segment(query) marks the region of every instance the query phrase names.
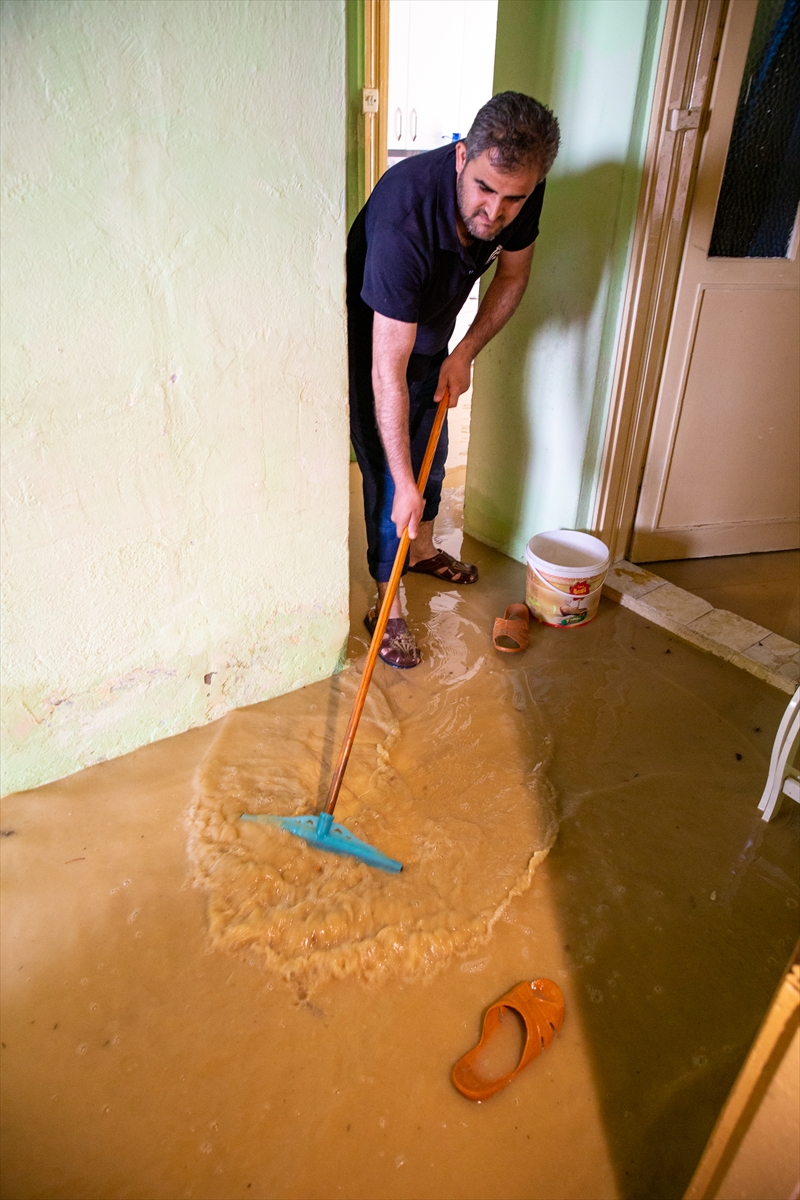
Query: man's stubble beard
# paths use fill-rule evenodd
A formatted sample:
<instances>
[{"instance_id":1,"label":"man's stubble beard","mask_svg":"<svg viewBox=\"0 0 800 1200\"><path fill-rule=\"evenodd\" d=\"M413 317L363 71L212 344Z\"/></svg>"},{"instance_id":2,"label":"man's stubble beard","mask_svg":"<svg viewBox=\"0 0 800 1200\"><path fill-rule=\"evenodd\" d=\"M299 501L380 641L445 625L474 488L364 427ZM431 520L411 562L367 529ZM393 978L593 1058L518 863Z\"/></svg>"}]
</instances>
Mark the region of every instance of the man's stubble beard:
<instances>
[{"instance_id":1,"label":"man's stubble beard","mask_svg":"<svg viewBox=\"0 0 800 1200\"><path fill-rule=\"evenodd\" d=\"M474 219L474 215L468 215L465 208L463 175L457 175L457 201L458 209L467 231L473 238L483 241L494 241L505 226L505 221L501 219L491 227L492 231L489 236L481 232Z\"/></svg>"}]
</instances>

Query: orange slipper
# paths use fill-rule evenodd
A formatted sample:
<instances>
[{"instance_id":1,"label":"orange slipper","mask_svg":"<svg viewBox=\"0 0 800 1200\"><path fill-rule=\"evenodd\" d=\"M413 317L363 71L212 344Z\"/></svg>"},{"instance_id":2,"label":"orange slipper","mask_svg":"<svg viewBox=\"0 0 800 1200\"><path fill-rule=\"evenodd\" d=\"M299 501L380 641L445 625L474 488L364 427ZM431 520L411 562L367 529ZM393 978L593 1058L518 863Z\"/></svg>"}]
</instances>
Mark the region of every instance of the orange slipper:
<instances>
[{"instance_id":1,"label":"orange slipper","mask_svg":"<svg viewBox=\"0 0 800 1200\"><path fill-rule=\"evenodd\" d=\"M551 1043L555 1034L562 1027L565 1011L563 994L555 983L546 979L539 979L520 983L489 1007L484 1017L480 1042L456 1063L452 1071L452 1079L455 1086L463 1095L472 1100L481 1101L489 1098L501 1090ZM474 1065L499 1029L504 1009L513 1009L523 1018L526 1031L525 1045L519 1062L513 1070L494 1078L486 1078Z\"/></svg>"},{"instance_id":2,"label":"orange slipper","mask_svg":"<svg viewBox=\"0 0 800 1200\"><path fill-rule=\"evenodd\" d=\"M526 604L512 604L507 607L503 618L495 619L493 630L493 642L495 649L502 652L515 653L526 649L529 644L529 634L530 614Z\"/></svg>"}]
</instances>

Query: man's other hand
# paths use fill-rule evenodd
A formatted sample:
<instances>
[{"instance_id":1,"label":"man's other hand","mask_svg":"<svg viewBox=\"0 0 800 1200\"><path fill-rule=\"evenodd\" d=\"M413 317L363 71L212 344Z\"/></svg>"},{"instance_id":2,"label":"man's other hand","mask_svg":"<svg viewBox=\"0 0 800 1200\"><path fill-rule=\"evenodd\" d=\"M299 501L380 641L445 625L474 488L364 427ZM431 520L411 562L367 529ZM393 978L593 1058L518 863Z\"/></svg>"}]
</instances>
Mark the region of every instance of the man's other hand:
<instances>
[{"instance_id":1,"label":"man's other hand","mask_svg":"<svg viewBox=\"0 0 800 1200\"><path fill-rule=\"evenodd\" d=\"M417 536L425 504L424 500L412 480L401 487L396 486L391 516L396 528L398 538L402 537L403 532L407 526L410 539L414 540Z\"/></svg>"},{"instance_id":2,"label":"man's other hand","mask_svg":"<svg viewBox=\"0 0 800 1200\"><path fill-rule=\"evenodd\" d=\"M437 389L434 398L434 402L439 403L447 391L449 398L447 407L455 407L461 394L465 393L469 389L471 382L471 360L464 352L459 353L461 343L443 362L440 371Z\"/></svg>"}]
</instances>

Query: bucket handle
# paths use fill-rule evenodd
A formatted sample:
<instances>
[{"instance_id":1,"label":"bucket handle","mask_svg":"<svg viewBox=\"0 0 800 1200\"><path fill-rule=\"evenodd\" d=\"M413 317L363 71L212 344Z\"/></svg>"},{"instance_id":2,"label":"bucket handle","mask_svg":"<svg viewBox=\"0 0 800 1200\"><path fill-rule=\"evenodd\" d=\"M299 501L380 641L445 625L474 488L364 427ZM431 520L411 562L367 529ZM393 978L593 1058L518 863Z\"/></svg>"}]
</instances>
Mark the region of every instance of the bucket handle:
<instances>
[{"instance_id":1,"label":"bucket handle","mask_svg":"<svg viewBox=\"0 0 800 1200\"><path fill-rule=\"evenodd\" d=\"M540 572L540 571L529 562L528 565L533 573L549 590L566 595L570 595L573 593L561 593L561 589L554 587ZM606 566L603 571L603 577L599 585L588 592L577 598L582 599L586 599L602 589L605 581L605 577L608 567Z\"/></svg>"}]
</instances>

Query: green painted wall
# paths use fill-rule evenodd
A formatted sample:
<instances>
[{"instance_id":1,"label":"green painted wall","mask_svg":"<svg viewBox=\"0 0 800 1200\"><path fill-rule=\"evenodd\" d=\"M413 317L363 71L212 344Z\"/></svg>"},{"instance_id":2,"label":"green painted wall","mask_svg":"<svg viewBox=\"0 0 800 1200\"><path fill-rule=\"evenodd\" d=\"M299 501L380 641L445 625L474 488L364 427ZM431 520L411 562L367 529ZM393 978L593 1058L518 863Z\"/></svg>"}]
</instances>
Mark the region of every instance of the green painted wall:
<instances>
[{"instance_id":1,"label":"green painted wall","mask_svg":"<svg viewBox=\"0 0 800 1200\"><path fill-rule=\"evenodd\" d=\"M2 258L3 660L4 790L33 786L333 672L347 634L347 410L343 262L346 226L346 12L344 0L16 1L2 8L3 254Z\"/></svg>"},{"instance_id":2,"label":"green painted wall","mask_svg":"<svg viewBox=\"0 0 800 1200\"><path fill-rule=\"evenodd\" d=\"M470 533L520 560L528 540L537 532L560 527L588 528L596 488L624 284L639 190L650 104L664 12L664 0L499 0L494 91L511 89L529 93L552 107L561 121L562 150L550 176L530 286L513 320L476 361L471 436L467 473L465 525Z\"/></svg>"}]
</instances>

